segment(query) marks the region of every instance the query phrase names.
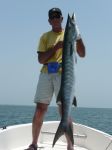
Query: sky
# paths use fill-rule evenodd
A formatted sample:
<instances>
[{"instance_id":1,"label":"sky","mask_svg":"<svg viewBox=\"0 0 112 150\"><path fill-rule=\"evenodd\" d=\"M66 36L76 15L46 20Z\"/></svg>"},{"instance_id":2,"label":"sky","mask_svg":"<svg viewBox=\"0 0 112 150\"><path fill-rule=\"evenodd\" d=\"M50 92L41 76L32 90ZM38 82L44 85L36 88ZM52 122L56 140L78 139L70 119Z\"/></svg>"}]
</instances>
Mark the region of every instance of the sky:
<instances>
[{"instance_id":1,"label":"sky","mask_svg":"<svg viewBox=\"0 0 112 150\"><path fill-rule=\"evenodd\" d=\"M45 32L52 29L48 22L48 10L54 7L59 7L62 11L64 19L63 22L63 26L64 28L66 23L68 12L71 16L74 11L76 16L76 21L78 26L86 48L86 58L81 58L77 56L78 62L76 68L76 95L78 103L78 107L85 107L108 108L112 108L112 37L112 1L110 0L45 0L17 0L19 1L11 0L0 0L0 104L17 105L33 105L33 101L35 93L41 66L38 62L37 53L36 53L40 36ZM55 106L55 99L54 97L51 104Z\"/></svg>"}]
</instances>

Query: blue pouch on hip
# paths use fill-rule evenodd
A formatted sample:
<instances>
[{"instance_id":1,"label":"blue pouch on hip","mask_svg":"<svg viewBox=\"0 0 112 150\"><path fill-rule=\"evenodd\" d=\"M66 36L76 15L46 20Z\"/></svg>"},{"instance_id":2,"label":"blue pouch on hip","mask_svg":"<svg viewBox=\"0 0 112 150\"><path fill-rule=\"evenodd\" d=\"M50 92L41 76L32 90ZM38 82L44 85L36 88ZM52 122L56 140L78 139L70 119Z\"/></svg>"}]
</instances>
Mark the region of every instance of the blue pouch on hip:
<instances>
[{"instance_id":1,"label":"blue pouch on hip","mask_svg":"<svg viewBox=\"0 0 112 150\"><path fill-rule=\"evenodd\" d=\"M47 64L48 69L48 73L57 73L60 66L61 65L57 62L52 62Z\"/></svg>"}]
</instances>

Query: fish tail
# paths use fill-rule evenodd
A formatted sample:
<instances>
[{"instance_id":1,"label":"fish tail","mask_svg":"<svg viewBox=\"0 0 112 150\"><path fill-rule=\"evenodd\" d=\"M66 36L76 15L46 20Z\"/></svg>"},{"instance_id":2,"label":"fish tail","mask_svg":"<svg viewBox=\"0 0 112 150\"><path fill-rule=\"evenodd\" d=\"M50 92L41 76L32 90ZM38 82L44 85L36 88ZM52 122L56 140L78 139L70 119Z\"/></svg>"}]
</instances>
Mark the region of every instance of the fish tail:
<instances>
[{"instance_id":1,"label":"fish tail","mask_svg":"<svg viewBox=\"0 0 112 150\"><path fill-rule=\"evenodd\" d=\"M62 122L60 123L54 138L52 147L54 147L54 146L57 141L62 135L66 134L67 136L70 140L72 144L74 144L73 131L72 126L69 124L66 125L68 126L64 126Z\"/></svg>"}]
</instances>

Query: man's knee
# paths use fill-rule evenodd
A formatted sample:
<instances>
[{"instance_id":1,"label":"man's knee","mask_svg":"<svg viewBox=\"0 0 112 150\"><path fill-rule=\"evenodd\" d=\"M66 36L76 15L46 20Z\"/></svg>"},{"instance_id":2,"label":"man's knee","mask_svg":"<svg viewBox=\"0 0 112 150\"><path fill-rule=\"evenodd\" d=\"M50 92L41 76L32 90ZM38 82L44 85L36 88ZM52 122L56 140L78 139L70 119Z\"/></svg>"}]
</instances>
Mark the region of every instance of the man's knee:
<instances>
[{"instance_id":1,"label":"man's knee","mask_svg":"<svg viewBox=\"0 0 112 150\"><path fill-rule=\"evenodd\" d=\"M49 104L37 103L36 110L38 112L39 112L43 113L47 111L48 105Z\"/></svg>"},{"instance_id":2,"label":"man's knee","mask_svg":"<svg viewBox=\"0 0 112 150\"><path fill-rule=\"evenodd\" d=\"M38 121L42 119L46 111L47 111L48 105L44 104L38 103L36 107L35 112L33 119L33 121L34 123L37 119Z\"/></svg>"}]
</instances>

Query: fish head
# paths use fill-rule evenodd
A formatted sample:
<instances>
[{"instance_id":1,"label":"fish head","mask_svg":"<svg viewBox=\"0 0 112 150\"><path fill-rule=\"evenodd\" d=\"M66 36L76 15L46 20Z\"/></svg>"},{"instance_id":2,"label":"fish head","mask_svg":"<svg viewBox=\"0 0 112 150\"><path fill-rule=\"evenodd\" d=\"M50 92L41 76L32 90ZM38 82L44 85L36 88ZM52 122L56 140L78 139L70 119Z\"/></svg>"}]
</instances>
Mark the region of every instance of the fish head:
<instances>
[{"instance_id":1,"label":"fish head","mask_svg":"<svg viewBox=\"0 0 112 150\"><path fill-rule=\"evenodd\" d=\"M76 40L77 36L76 23L75 18L75 14L73 13L72 17L68 14L67 22L66 27L66 31L68 36L67 40L68 38L68 41L74 42Z\"/></svg>"}]
</instances>

